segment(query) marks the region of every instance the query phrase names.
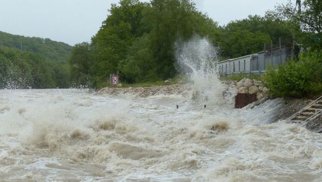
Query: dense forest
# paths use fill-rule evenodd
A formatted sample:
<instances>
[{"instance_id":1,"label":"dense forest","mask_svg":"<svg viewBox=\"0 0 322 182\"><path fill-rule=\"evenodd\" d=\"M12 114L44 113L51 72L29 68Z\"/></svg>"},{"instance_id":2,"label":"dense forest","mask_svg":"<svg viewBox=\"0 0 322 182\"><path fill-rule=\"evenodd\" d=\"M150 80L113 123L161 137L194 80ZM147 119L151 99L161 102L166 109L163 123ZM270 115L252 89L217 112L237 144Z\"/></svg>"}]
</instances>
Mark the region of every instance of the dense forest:
<instances>
[{"instance_id":1,"label":"dense forest","mask_svg":"<svg viewBox=\"0 0 322 182\"><path fill-rule=\"evenodd\" d=\"M223 26L219 26L217 22L197 10L192 0L152 0L148 2L141 2L137 0L120 0L118 4L112 4L107 17L103 22L99 30L92 38L91 42L78 43L73 47L63 43L52 41L48 39L22 37L0 32L0 88L63 88L73 86L88 86L98 88L108 85L109 74L118 73L122 82L131 83L153 82L175 77L179 73L176 69L176 46L196 36L205 37L218 48L219 59L232 58L281 46L291 48L297 46L309 51L320 51L322 46L321 19L322 2L317 0L296 0L292 3L277 6L275 10L268 11L265 16L250 16L245 19L233 21Z\"/></svg>"},{"instance_id":2,"label":"dense forest","mask_svg":"<svg viewBox=\"0 0 322 182\"><path fill-rule=\"evenodd\" d=\"M267 12L265 16L250 16L246 19L233 21L224 26L220 26L214 21L197 10L192 0L153 0L148 3L141 2L137 0L122 0L117 4L112 5L110 12L97 34L92 38L92 42L77 44L73 49L70 61L71 67L71 78L75 83L101 87L106 85L109 75L113 73L119 73L123 82L131 83L161 80L172 78L176 75L175 45L187 40L194 36L207 37L219 50L219 55L221 59L240 56L279 46L288 47L299 45L304 48L321 49L321 31L313 28L321 28L317 21L321 21L319 17L321 10L321 2L312 0L296 1L297 4L288 4L279 6L275 10ZM304 21L306 17L311 17L308 21Z\"/></svg>"},{"instance_id":3,"label":"dense forest","mask_svg":"<svg viewBox=\"0 0 322 182\"><path fill-rule=\"evenodd\" d=\"M65 88L70 86L70 70L68 62L72 47L64 43L56 42L49 39L33 38L26 37L8 34L9 33L0 32L0 88Z\"/></svg>"}]
</instances>

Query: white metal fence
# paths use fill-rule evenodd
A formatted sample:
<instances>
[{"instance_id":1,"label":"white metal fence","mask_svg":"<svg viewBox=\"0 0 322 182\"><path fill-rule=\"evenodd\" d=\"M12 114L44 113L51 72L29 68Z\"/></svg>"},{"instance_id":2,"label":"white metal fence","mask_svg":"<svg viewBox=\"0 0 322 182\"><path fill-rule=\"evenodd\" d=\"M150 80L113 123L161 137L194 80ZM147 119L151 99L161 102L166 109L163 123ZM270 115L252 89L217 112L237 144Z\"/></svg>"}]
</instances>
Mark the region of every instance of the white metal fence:
<instances>
[{"instance_id":1,"label":"white metal fence","mask_svg":"<svg viewBox=\"0 0 322 182\"><path fill-rule=\"evenodd\" d=\"M276 49L265 51L236 58L225 60L218 63L218 68L220 75L227 75L243 73L255 73L260 74L264 72L267 68L271 67L276 68L280 65L285 63L291 56L293 52L289 49L285 48L279 48L281 49Z\"/></svg>"}]
</instances>

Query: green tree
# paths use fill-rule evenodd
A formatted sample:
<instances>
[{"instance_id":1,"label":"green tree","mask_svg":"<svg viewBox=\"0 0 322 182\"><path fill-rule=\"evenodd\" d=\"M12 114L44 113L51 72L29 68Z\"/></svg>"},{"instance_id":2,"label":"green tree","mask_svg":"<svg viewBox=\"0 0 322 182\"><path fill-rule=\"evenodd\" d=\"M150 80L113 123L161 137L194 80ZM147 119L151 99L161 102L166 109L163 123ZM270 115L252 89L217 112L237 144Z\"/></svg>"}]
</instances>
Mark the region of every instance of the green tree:
<instances>
[{"instance_id":1,"label":"green tree","mask_svg":"<svg viewBox=\"0 0 322 182\"><path fill-rule=\"evenodd\" d=\"M143 35L148 30L148 26L144 24L143 17L145 9L149 8L148 3L142 3L137 0L121 0L119 6L113 4L110 11L111 15L104 21L102 26L98 32L92 40L93 54L93 58L94 60L93 65L91 68L92 78L94 86L98 87L106 82L106 80L111 73L115 73L119 71L120 64L126 62L126 56L130 47L135 39Z\"/></svg>"},{"instance_id":2,"label":"green tree","mask_svg":"<svg viewBox=\"0 0 322 182\"><path fill-rule=\"evenodd\" d=\"M152 52L149 45L150 43L149 35L145 35L137 39L129 49L127 57L121 62L119 66L119 70L121 71L121 75L126 81L130 83L139 82L150 81L154 81L158 79L158 77L155 71L155 67L156 67L153 57Z\"/></svg>"},{"instance_id":3,"label":"green tree","mask_svg":"<svg viewBox=\"0 0 322 182\"><path fill-rule=\"evenodd\" d=\"M322 1L318 0L304 0L302 3L301 9L297 15L301 23L302 27L307 34L306 36L310 44L311 48L318 50L321 50L322 46Z\"/></svg>"},{"instance_id":4,"label":"green tree","mask_svg":"<svg viewBox=\"0 0 322 182\"><path fill-rule=\"evenodd\" d=\"M300 1L302 0L297 0L296 3L298 7L298 12L297 14L298 18L301 22L304 29L305 30L310 32L314 32L318 34L320 34L322 31L322 1L318 0L303 0L303 2Z\"/></svg>"},{"instance_id":5,"label":"green tree","mask_svg":"<svg viewBox=\"0 0 322 182\"><path fill-rule=\"evenodd\" d=\"M264 17L256 16L250 16L246 19L234 21L221 28L221 32L218 38L218 44L221 50L222 57L227 58L242 56L248 54L261 51L266 47L266 49L273 47L274 48L278 47L281 39L282 47L291 47L293 43L294 33L296 28L288 21L280 19L270 14Z\"/></svg>"},{"instance_id":6,"label":"green tree","mask_svg":"<svg viewBox=\"0 0 322 182\"><path fill-rule=\"evenodd\" d=\"M165 79L173 77L176 73L175 65L175 49L174 45L177 40L186 40L193 36L194 33L199 33L195 31L197 26L194 26L196 23L193 18L194 12L196 12L194 5L191 1L187 0L154 0L150 3L152 4L153 13L151 14L153 21L153 29L151 33L151 47L156 66L155 70L158 75L160 79Z\"/></svg>"},{"instance_id":7,"label":"green tree","mask_svg":"<svg viewBox=\"0 0 322 182\"><path fill-rule=\"evenodd\" d=\"M82 85L90 85L90 74L91 60L90 45L87 43L82 43L74 46L72 50L71 57L70 56L69 62L71 66L71 82L77 86ZM63 71L62 73L61 71L60 75L64 75ZM64 83L63 83L61 84L66 84Z\"/></svg>"},{"instance_id":8,"label":"green tree","mask_svg":"<svg viewBox=\"0 0 322 182\"><path fill-rule=\"evenodd\" d=\"M1 42L0 49L0 88L10 87L11 88L42 88L69 87L69 70L65 68L71 47L66 44L52 41L48 39L32 38L8 34L9 33L0 32L0 38Z\"/></svg>"},{"instance_id":9,"label":"green tree","mask_svg":"<svg viewBox=\"0 0 322 182\"><path fill-rule=\"evenodd\" d=\"M300 33L296 34L296 38L298 42L302 44L303 47L308 48L315 50L321 50L322 44L322 5L322 1L318 0L296 0L295 5L290 2L290 3L280 6L276 9L275 14L277 14L285 19L286 19L294 24L298 25L302 31Z\"/></svg>"}]
</instances>

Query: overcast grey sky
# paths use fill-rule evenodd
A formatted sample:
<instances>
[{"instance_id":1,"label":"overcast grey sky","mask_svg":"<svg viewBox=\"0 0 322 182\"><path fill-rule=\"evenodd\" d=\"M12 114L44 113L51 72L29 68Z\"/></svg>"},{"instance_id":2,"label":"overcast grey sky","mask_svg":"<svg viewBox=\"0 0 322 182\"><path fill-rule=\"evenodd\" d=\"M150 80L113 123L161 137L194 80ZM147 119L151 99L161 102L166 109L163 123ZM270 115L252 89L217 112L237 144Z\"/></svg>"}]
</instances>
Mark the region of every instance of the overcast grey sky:
<instances>
[{"instance_id":1,"label":"overcast grey sky","mask_svg":"<svg viewBox=\"0 0 322 182\"><path fill-rule=\"evenodd\" d=\"M0 31L8 32L8 33L27 36L41 37L63 42L73 45L85 41L89 42L92 36L94 36L107 16L111 3L118 3L120 0L1 0L0 9ZM217 21L221 26L233 20L246 18L249 15L264 15L266 10L273 9L275 5L287 2L289 0L194 0L198 8L201 12L205 13L215 21ZM147 2L150 0L142 0Z\"/></svg>"}]
</instances>

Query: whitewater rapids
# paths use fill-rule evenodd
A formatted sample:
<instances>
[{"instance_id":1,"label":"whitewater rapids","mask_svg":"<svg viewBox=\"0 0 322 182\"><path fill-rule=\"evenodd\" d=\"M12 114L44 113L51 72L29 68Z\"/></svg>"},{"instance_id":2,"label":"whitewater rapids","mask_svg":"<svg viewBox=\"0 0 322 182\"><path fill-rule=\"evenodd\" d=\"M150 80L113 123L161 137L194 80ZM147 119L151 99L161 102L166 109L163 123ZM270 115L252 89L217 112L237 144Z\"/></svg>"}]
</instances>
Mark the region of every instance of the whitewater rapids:
<instances>
[{"instance_id":1,"label":"whitewater rapids","mask_svg":"<svg viewBox=\"0 0 322 182\"><path fill-rule=\"evenodd\" d=\"M67 90L0 90L0 181L178 181L311 181L322 181L322 134L313 133L296 124L287 124L283 121L271 123L274 113L278 112L280 101L272 100L252 109L233 109L231 102L211 104L204 108L202 103L191 100L189 94L159 94L142 98L130 94L116 95L99 94L85 90L71 89Z\"/></svg>"}]
</instances>

